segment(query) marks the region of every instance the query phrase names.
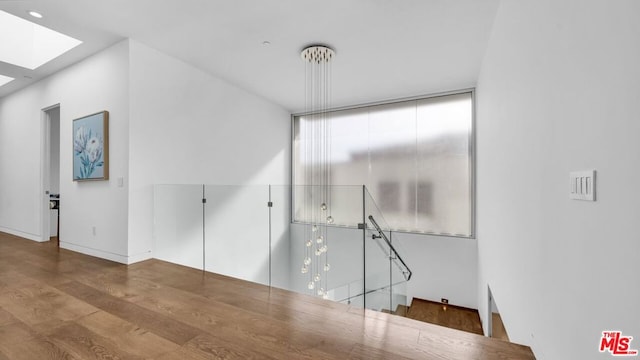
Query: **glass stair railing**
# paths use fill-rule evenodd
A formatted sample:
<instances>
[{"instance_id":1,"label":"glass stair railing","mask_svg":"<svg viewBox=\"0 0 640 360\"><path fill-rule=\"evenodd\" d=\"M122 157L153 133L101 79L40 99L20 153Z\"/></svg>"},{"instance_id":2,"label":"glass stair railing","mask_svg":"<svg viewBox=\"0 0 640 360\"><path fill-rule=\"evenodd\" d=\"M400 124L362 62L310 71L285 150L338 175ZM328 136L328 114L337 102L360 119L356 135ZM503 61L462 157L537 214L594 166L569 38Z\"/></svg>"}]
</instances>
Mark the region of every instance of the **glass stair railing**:
<instances>
[{"instance_id":1,"label":"glass stair railing","mask_svg":"<svg viewBox=\"0 0 640 360\"><path fill-rule=\"evenodd\" d=\"M373 198L364 186L331 186L330 199L334 224L326 226L326 260L330 265L315 289L307 289L316 273L301 273L309 234L305 215L309 212L298 199L312 195L316 189L310 186L264 185L228 185L154 185L154 201L153 254L155 258L214 273L317 296L317 291L321 285L327 298L354 306L393 313L407 303L407 283L413 274L401 255L405 253L400 242L394 240L388 224Z\"/></svg>"},{"instance_id":2,"label":"glass stair railing","mask_svg":"<svg viewBox=\"0 0 640 360\"><path fill-rule=\"evenodd\" d=\"M358 307L365 307L365 297L367 300L366 308L379 311L395 314L402 312L397 315L407 315L403 312L407 305L406 287L407 281L400 281L396 283L387 285L380 288L370 290L363 292L363 281L357 281L338 288L329 290L329 299L338 302Z\"/></svg>"}]
</instances>

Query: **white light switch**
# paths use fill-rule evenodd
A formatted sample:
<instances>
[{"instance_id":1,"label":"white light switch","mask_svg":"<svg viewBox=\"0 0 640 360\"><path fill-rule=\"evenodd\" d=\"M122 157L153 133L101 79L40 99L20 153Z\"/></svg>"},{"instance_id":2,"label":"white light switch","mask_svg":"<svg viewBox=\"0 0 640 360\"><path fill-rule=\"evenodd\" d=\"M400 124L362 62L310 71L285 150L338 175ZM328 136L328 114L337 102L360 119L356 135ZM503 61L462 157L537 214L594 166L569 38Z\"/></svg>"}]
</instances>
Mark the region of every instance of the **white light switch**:
<instances>
[{"instance_id":1,"label":"white light switch","mask_svg":"<svg viewBox=\"0 0 640 360\"><path fill-rule=\"evenodd\" d=\"M580 171L570 172L569 188L570 192L570 199L582 200L591 201L595 201L595 188L596 183L595 179L596 171L594 170L590 170L586 171Z\"/></svg>"},{"instance_id":2,"label":"white light switch","mask_svg":"<svg viewBox=\"0 0 640 360\"><path fill-rule=\"evenodd\" d=\"M119 187L123 187L124 185L124 178L122 177L118 177L117 180L117 186Z\"/></svg>"}]
</instances>

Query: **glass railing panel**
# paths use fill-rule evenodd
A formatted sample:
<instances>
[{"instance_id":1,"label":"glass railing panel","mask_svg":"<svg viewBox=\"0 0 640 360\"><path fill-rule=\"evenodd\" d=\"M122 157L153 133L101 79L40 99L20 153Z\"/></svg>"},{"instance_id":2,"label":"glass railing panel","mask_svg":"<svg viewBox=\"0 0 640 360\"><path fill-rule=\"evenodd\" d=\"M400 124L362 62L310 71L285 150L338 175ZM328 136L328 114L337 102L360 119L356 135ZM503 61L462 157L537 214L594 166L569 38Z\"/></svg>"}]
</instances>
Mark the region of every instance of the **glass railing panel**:
<instances>
[{"instance_id":1,"label":"glass railing panel","mask_svg":"<svg viewBox=\"0 0 640 360\"><path fill-rule=\"evenodd\" d=\"M346 304L360 308L364 308L364 299L365 299L364 295L359 295L361 296L352 297L345 301L340 302Z\"/></svg>"},{"instance_id":2,"label":"glass railing panel","mask_svg":"<svg viewBox=\"0 0 640 360\"><path fill-rule=\"evenodd\" d=\"M358 229L358 223L362 222L363 186L331 186L326 193L332 200L326 204L327 210L320 206L323 201L307 199L308 204L300 203L292 216L299 218L291 226L291 266L293 270L290 281L291 289L303 293L318 295L318 289L324 291L342 286L355 281L361 281L363 277L364 259L362 244L362 230ZM310 196L320 187L306 186L295 186L293 196ZM326 245L326 251L318 253L316 251ZM333 218L332 222L326 220L329 215ZM304 266L305 259L310 263Z\"/></svg>"},{"instance_id":3,"label":"glass railing panel","mask_svg":"<svg viewBox=\"0 0 640 360\"><path fill-rule=\"evenodd\" d=\"M388 313L402 316L406 316L407 312L406 281L401 281L403 282L392 284L391 286L371 291L366 294L366 298L367 308Z\"/></svg>"},{"instance_id":4,"label":"glass railing panel","mask_svg":"<svg viewBox=\"0 0 640 360\"><path fill-rule=\"evenodd\" d=\"M199 269L203 269L203 185L154 185L154 203L153 256L158 259Z\"/></svg>"},{"instance_id":5,"label":"glass railing panel","mask_svg":"<svg viewBox=\"0 0 640 360\"><path fill-rule=\"evenodd\" d=\"M379 238L373 239L371 234L367 231L367 236L365 242L365 288L367 291L381 288L387 286L391 283L390 270L391 270L389 258L390 254L388 249Z\"/></svg>"},{"instance_id":6,"label":"glass railing panel","mask_svg":"<svg viewBox=\"0 0 640 360\"><path fill-rule=\"evenodd\" d=\"M374 218L379 227L385 232L384 236L389 237L388 227L382 214L369 192L365 189L364 199L365 227L365 242L364 246L365 254L365 287L366 289L365 302L367 308L378 310L384 309L389 310L391 306L389 302L389 296L384 296L382 289L387 289L391 283L391 262L390 264L391 251L384 239L372 222L371 217Z\"/></svg>"},{"instance_id":7,"label":"glass railing panel","mask_svg":"<svg viewBox=\"0 0 640 360\"><path fill-rule=\"evenodd\" d=\"M246 186L206 185L205 190L206 203L205 220L205 267L207 271L268 285L269 281L269 255L270 251L269 242L269 189L267 185Z\"/></svg>"},{"instance_id":8,"label":"glass railing panel","mask_svg":"<svg viewBox=\"0 0 640 360\"><path fill-rule=\"evenodd\" d=\"M367 229L372 235L381 236L383 237L379 238L379 243L390 255L390 259L394 265L404 274L405 280L409 280L411 276L411 271L407 264L404 261L403 254L407 254L401 242L397 241L393 238L393 233L382 212L373 198L367 190L365 190L365 209L367 225Z\"/></svg>"},{"instance_id":9,"label":"glass railing panel","mask_svg":"<svg viewBox=\"0 0 640 360\"><path fill-rule=\"evenodd\" d=\"M408 252L403 244L396 235L397 235L397 232L390 231L388 232L385 231L385 233L389 234L388 237L395 251L395 255L392 258L393 266L394 270L400 271L404 280L409 281L412 275L412 271L409 264L405 262L407 257Z\"/></svg>"},{"instance_id":10,"label":"glass railing panel","mask_svg":"<svg viewBox=\"0 0 640 360\"><path fill-rule=\"evenodd\" d=\"M326 233L325 244L327 245L326 262L330 265L329 270L325 272L323 268L320 269L322 278L321 285L324 289L334 289L358 281L362 284L363 272L363 265L362 230L353 228L333 227L326 227ZM291 265L290 290L302 293L314 295L318 292L308 289L308 283L313 280L317 267L320 263L313 252L308 250L306 243L311 236L306 224L294 223L290 227L291 241ZM305 258L311 252L312 263L309 271L305 273L301 271ZM361 284L358 292L362 293L364 289Z\"/></svg>"},{"instance_id":11,"label":"glass railing panel","mask_svg":"<svg viewBox=\"0 0 640 360\"><path fill-rule=\"evenodd\" d=\"M355 307L360 308L365 308L364 304L364 300L365 296L361 294L362 295L351 296L351 297L340 300L334 300L337 302Z\"/></svg>"},{"instance_id":12,"label":"glass railing panel","mask_svg":"<svg viewBox=\"0 0 640 360\"><path fill-rule=\"evenodd\" d=\"M358 307L364 307L364 300L367 299L367 303L366 308L398 315L402 316L406 316L407 311L406 280L377 289L368 290L366 293L362 293L363 281L359 280L339 287L330 289L328 292L330 300Z\"/></svg>"},{"instance_id":13,"label":"glass railing panel","mask_svg":"<svg viewBox=\"0 0 640 360\"><path fill-rule=\"evenodd\" d=\"M366 308L378 311L391 312L390 297L390 289L387 287L376 290L372 290L367 292L365 298L366 304Z\"/></svg>"},{"instance_id":14,"label":"glass railing panel","mask_svg":"<svg viewBox=\"0 0 640 360\"><path fill-rule=\"evenodd\" d=\"M331 200L326 216L333 216L333 223L318 223L315 233L311 224L303 222L290 222L295 213L293 207L292 187L284 185L227 186L217 185L156 185L154 189L154 257L175 263L202 269L207 271L302 293L318 296L318 289L323 289L329 299L378 310L393 311L406 302L406 269L388 244L401 248L401 244L394 240L382 213L363 186L333 186L327 193ZM296 186L293 194L311 194L310 186ZM306 258L311 258L311 263L303 273L302 269ZM320 254L315 254L321 244L328 248ZM316 241L318 233L325 235L321 243ZM357 226L365 220L365 230ZM315 288L308 289L312 281ZM369 216L375 219L376 228Z\"/></svg>"},{"instance_id":15,"label":"glass railing panel","mask_svg":"<svg viewBox=\"0 0 640 360\"><path fill-rule=\"evenodd\" d=\"M411 276L411 271L407 266L401 255L403 247L398 241L394 241L392 232L382 212L369 192L365 190L365 197L366 235L365 247L366 259L365 274L367 293L366 297L367 307L374 308L382 301L386 302L385 311L394 312L404 296L406 303L406 283L401 288L395 285L408 281ZM386 301L383 293L387 295ZM371 299L371 305L367 300Z\"/></svg>"},{"instance_id":16,"label":"glass railing panel","mask_svg":"<svg viewBox=\"0 0 640 360\"><path fill-rule=\"evenodd\" d=\"M291 187L287 185L270 185L270 200L271 204L270 215L270 243L271 255L270 264L271 286L284 289L293 290L291 284L291 276L300 274L298 267L299 259L293 259L291 252ZM296 264L295 268L292 264Z\"/></svg>"},{"instance_id":17,"label":"glass railing panel","mask_svg":"<svg viewBox=\"0 0 640 360\"><path fill-rule=\"evenodd\" d=\"M361 308L365 307L364 303L365 295L363 291L364 287L364 283L363 278L343 285L338 287L332 288L328 291L328 298L333 301Z\"/></svg>"},{"instance_id":18,"label":"glass railing panel","mask_svg":"<svg viewBox=\"0 0 640 360\"><path fill-rule=\"evenodd\" d=\"M327 261L330 265L330 271L326 272L327 288L334 288L342 286L346 284L351 284L353 291L356 291L358 284L362 284L362 277L364 262L362 244L362 232L357 229L349 228L339 228L328 228L327 244L328 248L327 255ZM361 286L359 290L361 292L365 289Z\"/></svg>"},{"instance_id":19,"label":"glass railing panel","mask_svg":"<svg viewBox=\"0 0 640 360\"><path fill-rule=\"evenodd\" d=\"M391 305L391 310L398 315L406 316L408 293L408 279L410 279L410 269L403 264L395 255L392 255L391 272L391 293L390 297ZM395 238L393 231L389 235L390 241L393 245L399 256L407 253L403 249L402 243Z\"/></svg>"},{"instance_id":20,"label":"glass railing panel","mask_svg":"<svg viewBox=\"0 0 640 360\"><path fill-rule=\"evenodd\" d=\"M401 281L401 282L393 284L391 290L391 311L395 314L401 316L407 316L408 305L407 286L407 281Z\"/></svg>"}]
</instances>

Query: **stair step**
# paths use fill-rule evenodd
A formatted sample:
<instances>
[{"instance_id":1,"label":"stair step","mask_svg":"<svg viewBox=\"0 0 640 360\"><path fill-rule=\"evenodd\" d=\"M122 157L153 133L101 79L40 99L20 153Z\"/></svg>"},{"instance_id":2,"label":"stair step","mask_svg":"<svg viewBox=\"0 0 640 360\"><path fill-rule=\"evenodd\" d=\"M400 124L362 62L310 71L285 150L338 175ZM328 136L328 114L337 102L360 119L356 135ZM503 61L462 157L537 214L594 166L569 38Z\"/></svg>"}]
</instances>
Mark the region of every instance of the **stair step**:
<instances>
[{"instance_id":1,"label":"stair step","mask_svg":"<svg viewBox=\"0 0 640 360\"><path fill-rule=\"evenodd\" d=\"M445 305L440 303L417 298L413 298L411 305L408 310L406 317L425 322L460 330L482 335L483 331L478 312L477 310L451 305Z\"/></svg>"},{"instance_id":2,"label":"stair step","mask_svg":"<svg viewBox=\"0 0 640 360\"><path fill-rule=\"evenodd\" d=\"M407 317L410 307L403 305L398 305L394 314L400 316Z\"/></svg>"}]
</instances>

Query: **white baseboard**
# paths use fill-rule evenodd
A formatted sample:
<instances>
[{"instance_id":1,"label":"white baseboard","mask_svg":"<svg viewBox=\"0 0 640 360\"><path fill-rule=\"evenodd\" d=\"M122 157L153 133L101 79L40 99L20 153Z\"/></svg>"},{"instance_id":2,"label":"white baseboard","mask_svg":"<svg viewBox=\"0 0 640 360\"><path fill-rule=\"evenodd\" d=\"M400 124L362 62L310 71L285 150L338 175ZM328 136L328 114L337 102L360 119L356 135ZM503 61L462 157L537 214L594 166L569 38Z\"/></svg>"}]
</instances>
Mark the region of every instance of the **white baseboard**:
<instances>
[{"instance_id":1,"label":"white baseboard","mask_svg":"<svg viewBox=\"0 0 640 360\"><path fill-rule=\"evenodd\" d=\"M124 264L128 264L128 256L119 254L112 253L97 249L87 247L67 242L60 241L60 248L62 248L88 255L120 263Z\"/></svg>"},{"instance_id":2,"label":"white baseboard","mask_svg":"<svg viewBox=\"0 0 640 360\"><path fill-rule=\"evenodd\" d=\"M141 253L140 254L130 255L128 258L128 264L132 264L143 261L148 260L153 258L151 250L147 252Z\"/></svg>"},{"instance_id":3,"label":"white baseboard","mask_svg":"<svg viewBox=\"0 0 640 360\"><path fill-rule=\"evenodd\" d=\"M38 242L43 242L48 241L48 239L44 241L40 235L28 233L13 229L4 227L0 227L0 231L27 239Z\"/></svg>"},{"instance_id":4,"label":"white baseboard","mask_svg":"<svg viewBox=\"0 0 640 360\"><path fill-rule=\"evenodd\" d=\"M108 252L101 250L87 247L67 242L61 241L60 243L60 247L65 249L92 256L116 262L127 265L146 260L153 258L151 251L130 256Z\"/></svg>"},{"instance_id":5,"label":"white baseboard","mask_svg":"<svg viewBox=\"0 0 640 360\"><path fill-rule=\"evenodd\" d=\"M101 250L83 246L63 241L60 241L60 248L69 250L87 255L96 257L124 264L128 265L154 258L151 251L149 251L137 254L131 256L113 253ZM37 242L44 242L49 240L43 240L40 236L0 226L0 232L2 232Z\"/></svg>"}]
</instances>

